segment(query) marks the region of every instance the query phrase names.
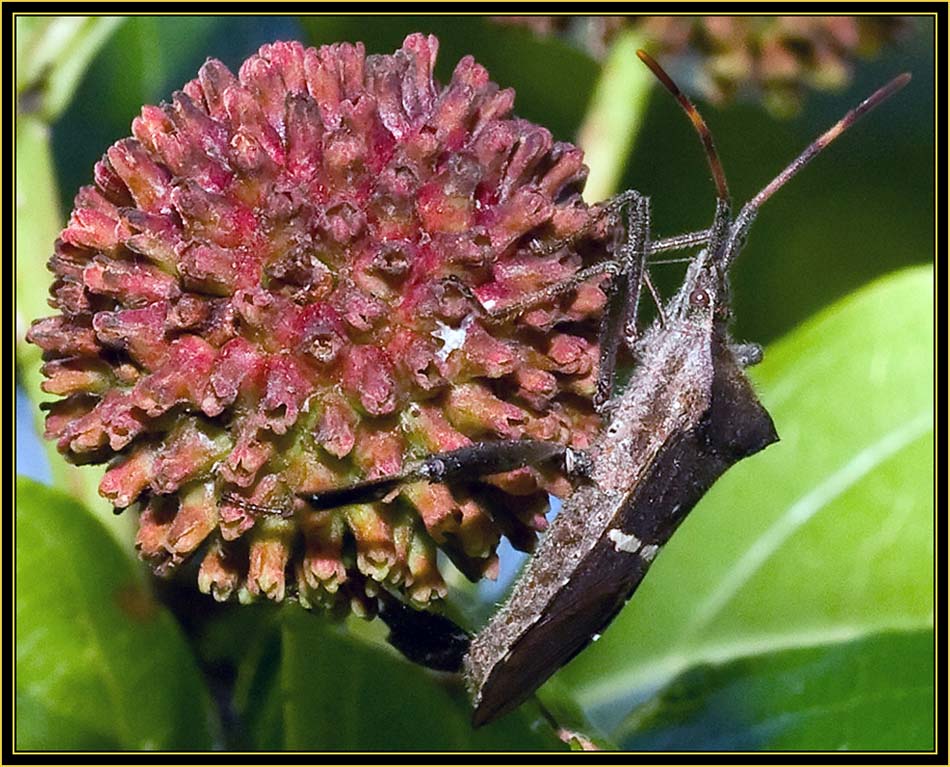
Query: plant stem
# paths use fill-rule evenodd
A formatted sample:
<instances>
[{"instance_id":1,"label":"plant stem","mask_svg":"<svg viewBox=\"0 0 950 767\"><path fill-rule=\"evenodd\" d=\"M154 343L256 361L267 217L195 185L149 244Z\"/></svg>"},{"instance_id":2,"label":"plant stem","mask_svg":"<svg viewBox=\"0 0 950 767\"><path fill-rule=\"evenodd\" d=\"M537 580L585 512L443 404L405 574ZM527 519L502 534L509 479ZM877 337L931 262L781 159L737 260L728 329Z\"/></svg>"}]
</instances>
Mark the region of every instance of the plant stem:
<instances>
[{"instance_id":1,"label":"plant stem","mask_svg":"<svg viewBox=\"0 0 950 767\"><path fill-rule=\"evenodd\" d=\"M640 64L635 51L643 45L643 37L634 30L626 30L617 37L610 50L592 97L587 113L578 133L578 143L585 152L585 158L590 170L584 197L591 203L608 198L616 191L624 166L631 151L648 103L654 80L648 69Z\"/></svg>"}]
</instances>

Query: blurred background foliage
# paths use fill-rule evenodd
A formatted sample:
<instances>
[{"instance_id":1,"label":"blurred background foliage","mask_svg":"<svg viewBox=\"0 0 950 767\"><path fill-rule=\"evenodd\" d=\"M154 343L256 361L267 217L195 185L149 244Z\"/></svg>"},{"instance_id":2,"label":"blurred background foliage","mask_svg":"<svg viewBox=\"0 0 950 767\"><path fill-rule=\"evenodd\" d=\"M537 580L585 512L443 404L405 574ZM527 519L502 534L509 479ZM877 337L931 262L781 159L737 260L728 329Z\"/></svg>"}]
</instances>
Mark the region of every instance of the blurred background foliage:
<instances>
[{"instance_id":1,"label":"blurred background foliage","mask_svg":"<svg viewBox=\"0 0 950 767\"><path fill-rule=\"evenodd\" d=\"M712 129L737 202L749 198L828 125L897 72L912 71L912 85L833 146L764 208L735 272L736 336L768 345L766 361L754 374L784 442L731 472L707 497L660 559L644 587L603 639L542 689L540 697L560 722L606 746L641 749L928 749L933 747L933 439L934 77L933 19L914 18L872 59L856 58L852 81L831 92L804 90L798 113L781 121L760 102L738 99L716 106L693 94ZM467 703L458 683L409 666L383 644L380 627L352 622L340 627L294 608L220 606L195 592L193 571L170 583L155 583L134 560L128 521L113 519L95 495L96 469L69 469L37 443L38 352L19 343L30 320L46 313L43 267L78 187L91 182L92 166L112 142L126 135L140 105L168 99L212 55L235 70L259 45L280 38L314 44L362 40L369 52L391 52L413 30L434 33L441 43L437 73L444 82L461 56L472 53L499 84L515 88L517 114L547 126L558 140L581 139L592 166L589 202L631 186L651 196L657 235L702 228L711 218L714 188L689 120L631 56L636 47L662 49L646 28L628 24L596 50L582 40L479 17L379 16L345 17L140 16L125 18L17 18L17 168L18 472L55 485L50 490L25 478L17 488L17 747L22 748L544 749L569 747L541 718L536 702L476 733L467 724ZM509 555L500 587L456 591L458 614L484 617L516 567ZM702 60L694 57L667 63L685 85ZM676 284L681 271L661 265L655 273L663 291Z\"/></svg>"}]
</instances>

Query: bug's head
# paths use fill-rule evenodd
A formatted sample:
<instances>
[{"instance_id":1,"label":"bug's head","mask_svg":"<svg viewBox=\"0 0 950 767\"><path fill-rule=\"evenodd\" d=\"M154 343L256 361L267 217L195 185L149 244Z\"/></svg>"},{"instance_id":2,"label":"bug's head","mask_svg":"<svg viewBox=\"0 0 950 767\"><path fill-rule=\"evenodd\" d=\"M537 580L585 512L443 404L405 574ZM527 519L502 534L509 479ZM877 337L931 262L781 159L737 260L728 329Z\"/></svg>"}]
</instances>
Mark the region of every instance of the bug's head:
<instances>
[{"instance_id":1,"label":"bug's head","mask_svg":"<svg viewBox=\"0 0 950 767\"><path fill-rule=\"evenodd\" d=\"M724 169L717 153L711 131L696 107L661 66L643 50L638 50L637 55L674 97L689 118L702 143L717 191L716 210L707 245L690 264L681 289L671 303L671 309L676 318L688 321L694 328L716 320L728 322L729 306L727 271L728 261L722 255L732 224L730 195Z\"/></svg>"},{"instance_id":2,"label":"bug's head","mask_svg":"<svg viewBox=\"0 0 950 767\"><path fill-rule=\"evenodd\" d=\"M681 287L667 309L674 321L682 321L695 328L710 326L715 322L727 324L731 318L731 306L727 271L723 266L719 253L712 243L691 260ZM717 209L717 219L721 218L723 227L727 233L731 220L727 204L721 204Z\"/></svg>"}]
</instances>

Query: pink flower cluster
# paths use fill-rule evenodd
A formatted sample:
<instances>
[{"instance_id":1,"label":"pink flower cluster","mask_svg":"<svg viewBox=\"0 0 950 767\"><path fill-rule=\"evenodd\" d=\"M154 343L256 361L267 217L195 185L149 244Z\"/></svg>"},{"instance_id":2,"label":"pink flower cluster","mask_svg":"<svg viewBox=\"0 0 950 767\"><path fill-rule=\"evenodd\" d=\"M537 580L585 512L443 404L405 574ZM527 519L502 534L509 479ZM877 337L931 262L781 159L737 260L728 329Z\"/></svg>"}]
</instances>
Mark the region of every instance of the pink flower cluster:
<instances>
[{"instance_id":1,"label":"pink flower cluster","mask_svg":"<svg viewBox=\"0 0 950 767\"><path fill-rule=\"evenodd\" d=\"M296 596L305 603L372 615L378 587L389 588L420 607L446 592L435 558L438 547L472 579L492 573L501 534L528 549L544 523L548 492L567 493L570 487L558 473L524 468L463 489L422 482L405 485L394 499L325 511L311 508L299 495L399 471L406 461L480 440L531 437L584 446L599 424L591 404L598 352L594 327L605 297L595 283L496 325L481 319L459 282L483 301L503 304L571 275L604 250L605 228L580 196L586 174L580 149L553 140L547 129L511 116L515 94L493 84L485 69L466 56L443 88L432 79L437 39L415 33L392 55L366 55L361 45L340 44L316 49L280 42L265 46L234 74L213 59L164 106L144 106L128 137L111 146L94 170L95 185L83 188L48 265L55 276L51 303L60 313L35 323L28 338L44 350L45 391L60 397L47 405L47 435L71 462L110 462L99 491L117 507L140 508L139 552L161 574L200 552L199 587L218 599ZM546 255L528 244L554 242L577 235L577 243Z\"/></svg>"}]
</instances>

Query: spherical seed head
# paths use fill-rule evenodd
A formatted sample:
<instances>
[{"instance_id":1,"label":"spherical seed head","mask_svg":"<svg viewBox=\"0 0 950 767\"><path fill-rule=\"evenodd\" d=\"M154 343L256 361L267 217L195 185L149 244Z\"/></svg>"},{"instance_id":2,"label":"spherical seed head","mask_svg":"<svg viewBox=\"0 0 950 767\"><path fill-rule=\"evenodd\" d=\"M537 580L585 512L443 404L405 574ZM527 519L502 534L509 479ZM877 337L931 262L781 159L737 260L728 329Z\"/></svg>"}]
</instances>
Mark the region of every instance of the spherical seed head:
<instances>
[{"instance_id":1,"label":"spherical seed head","mask_svg":"<svg viewBox=\"0 0 950 767\"><path fill-rule=\"evenodd\" d=\"M526 468L461 488L415 481L383 501L318 511L307 504L305 494L397 472L410 460L480 440L532 438L585 447L599 425L591 405L598 354L594 326L605 295L592 283L498 325L475 313L470 294L495 307L566 278L604 251L608 227L579 197L587 173L579 150L512 114L514 93L497 87L471 56L462 59L444 88L432 79L437 39L415 33L392 55L366 56L362 45L339 44L316 49L282 41L262 48L234 74L213 59L167 105L145 107L132 124L133 137L116 142L94 168L95 185L83 188L48 266L55 275L51 303L61 313L33 324L28 338L44 350L45 390L62 398L48 405L46 433L70 462L110 462L99 491L117 507L140 508L139 553L162 575L199 552L199 588L217 599L296 596L303 602L371 616L381 586L420 606L446 594L435 556L439 548L471 579L493 573L501 534L528 549L543 525L548 492L563 494L570 486L555 470ZM556 242L576 234L578 243L546 255L531 242Z\"/></svg>"}]
</instances>

